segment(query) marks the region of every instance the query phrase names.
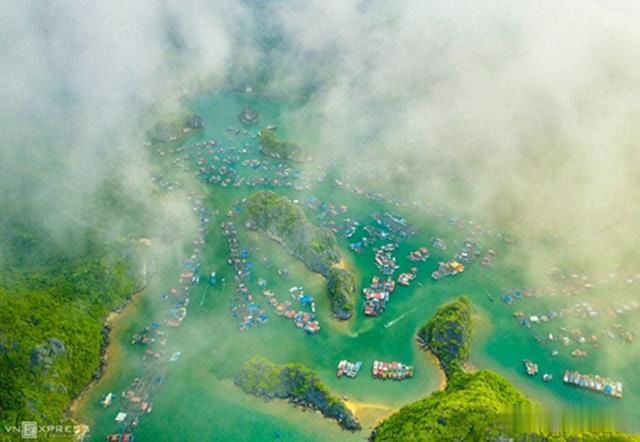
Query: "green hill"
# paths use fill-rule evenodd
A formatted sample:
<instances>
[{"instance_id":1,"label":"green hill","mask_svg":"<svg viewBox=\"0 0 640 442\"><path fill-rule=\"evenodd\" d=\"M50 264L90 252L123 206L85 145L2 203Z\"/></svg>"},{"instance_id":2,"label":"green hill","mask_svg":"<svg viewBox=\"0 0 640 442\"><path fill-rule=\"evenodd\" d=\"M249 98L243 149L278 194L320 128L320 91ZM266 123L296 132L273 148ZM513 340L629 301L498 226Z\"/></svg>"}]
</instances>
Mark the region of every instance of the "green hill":
<instances>
[{"instance_id":1,"label":"green hill","mask_svg":"<svg viewBox=\"0 0 640 442\"><path fill-rule=\"evenodd\" d=\"M301 364L294 364L276 365L262 358L256 357L246 362L233 381L247 393L270 399L274 398L287 399L293 403L320 411L325 417L335 419L341 427L353 431L361 430L361 426L341 399L332 394L326 386L322 383L314 372Z\"/></svg>"},{"instance_id":2,"label":"green hill","mask_svg":"<svg viewBox=\"0 0 640 442\"><path fill-rule=\"evenodd\" d=\"M122 303L143 284L142 259L145 250L138 241L119 237L105 238L103 230L116 216L132 227L142 215L134 204L129 205L117 185L111 182L100 188L95 196L96 204L87 216L90 222L85 224L82 220L70 221L74 227L56 235L46 229L31 214L29 207L3 204L4 210L0 211L0 424L15 425L24 420L35 420L43 424L60 424L65 421L65 412L71 401L101 371L101 350L105 344L104 320L108 313ZM100 218L101 222L93 225L93 217Z\"/></svg>"},{"instance_id":3,"label":"green hill","mask_svg":"<svg viewBox=\"0 0 640 442\"><path fill-rule=\"evenodd\" d=\"M293 203L285 196L280 196L270 191L260 191L252 194L247 200L247 228L262 232L280 244L292 255L300 260L311 270L324 276L328 281L328 289L332 310L335 316L341 319L349 319L352 314L356 288L353 276L350 270L335 268L342 258L341 252L338 247L335 234L327 228L319 227L310 222L301 208Z\"/></svg>"},{"instance_id":4,"label":"green hill","mask_svg":"<svg viewBox=\"0 0 640 442\"><path fill-rule=\"evenodd\" d=\"M419 442L439 441L552 442L604 441L639 442L640 437L616 433L583 433L562 434L545 432L530 425L532 414L541 411L540 406L532 402L500 375L487 370L482 370L475 373L466 373L462 367L468 357L472 332L471 305L468 299L463 297L442 306L436 313L418 332L418 340L422 348L430 350L438 359L447 377L447 388L402 408L385 420L372 432L371 439L377 441Z\"/></svg>"},{"instance_id":5,"label":"green hill","mask_svg":"<svg viewBox=\"0 0 640 442\"><path fill-rule=\"evenodd\" d=\"M404 407L384 421L375 431L375 441L470 441L493 440L505 432L498 419L501 414L518 404L524 404L528 402L527 398L502 377L490 371L481 371L473 374L459 373L454 380L450 380L447 389Z\"/></svg>"},{"instance_id":6,"label":"green hill","mask_svg":"<svg viewBox=\"0 0 640 442\"><path fill-rule=\"evenodd\" d=\"M279 140L276 136L274 130L269 128L264 128L259 133L259 139L261 152L265 155L278 159L282 159L296 161L307 161L309 160L308 156L304 154L303 150L297 144L287 141Z\"/></svg>"}]
</instances>

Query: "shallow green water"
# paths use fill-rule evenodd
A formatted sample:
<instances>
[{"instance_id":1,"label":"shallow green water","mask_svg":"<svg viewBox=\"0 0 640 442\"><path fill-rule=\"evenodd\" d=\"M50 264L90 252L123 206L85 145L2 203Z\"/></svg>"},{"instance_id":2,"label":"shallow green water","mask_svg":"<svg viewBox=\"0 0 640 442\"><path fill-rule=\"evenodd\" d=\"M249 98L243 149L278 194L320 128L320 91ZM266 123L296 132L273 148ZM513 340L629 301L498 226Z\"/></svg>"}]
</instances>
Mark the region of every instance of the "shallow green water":
<instances>
[{"instance_id":1,"label":"shallow green water","mask_svg":"<svg viewBox=\"0 0 640 442\"><path fill-rule=\"evenodd\" d=\"M566 407L570 404L595 409L612 410L626 417L632 428L639 429L638 416L640 377L632 359L610 367L596 354L582 360L571 358L566 351L553 360L549 355L549 347L540 346L532 337L556 326L551 324L535 330L522 329L512 317L513 311L546 303L559 306L565 299L544 300L528 299L509 307L498 300L501 289L521 286L522 278L517 264L524 251L491 238L482 239L482 247L496 249L499 257L495 268L487 269L477 262L461 275L434 282L428 277L439 261L448 258L468 235L447 223L446 217L430 217L398 209L418 230L418 234L395 253L402 271L414 265L405 258L410 250L428 243L430 237L439 236L449 241L449 251L441 252L431 248L432 256L427 262L418 264L419 276L411 288L398 287L381 318L367 318L362 315L362 298L358 299L355 317L347 325L332 320L325 297L325 281L284 253L276 244L254 237L244 239L274 260L275 268L288 267L292 280L286 281L258 267L254 273L267 279L271 288L283 301L291 285L302 285L315 296L322 329L316 336L308 336L283 317L276 316L263 299L257 299L269 314L269 324L243 333L238 332L229 312L229 301L234 291L231 267L227 265L226 243L218 227L231 203L251 193L249 189L208 187L207 201L208 207L221 213L212 222L201 260L204 275L213 270L229 282L212 287L202 282L192 291L189 315L180 329L171 331L167 351L182 350L183 357L171 366L163 389L154 401L153 413L143 416L135 435L141 441L246 440L274 440L277 432L285 441L364 440L372 423L372 416L364 416L364 431L355 434L342 431L335 422L280 402L268 403L245 394L232 384L232 379L239 366L252 355L262 355L276 362L299 362L314 369L335 393L353 400L396 408L427 395L438 387L438 372L429 359L417 349L414 340L415 332L441 304L463 293L471 298L482 320L472 352L472 362L479 368L491 368L504 375L534 399L547 404ZM92 391L78 415L92 427L91 440L100 440L117 429L113 420L119 404L104 410L97 405L99 398L109 391L119 394L142 372L141 349L128 344L130 336L163 314L170 307L159 297L162 291L174 284L181 270L180 261L160 263L160 271L143 295L136 313L122 323L115 338L122 347L122 357L113 361L113 374ZM295 103L229 94L206 95L194 102L194 109L204 117L205 130L190 135L184 143L215 137L224 143L229 135L223 130L229 126L239 127L237 115L247 102L261 114L261 125L279 122L280 114L295 110ZM561 383L561 373L566 367L588 372L597 371L625 382L625 398L617 402L592 393L569 388ZM310 192L321 200L350 206L348 216L364 221L378 205L355 194L340 191L326 182ZM396 360L415 365L416 378L404 382L376 381L368 374L373 359ZM370 249L362 255L350 254L347 240L342 237L339 241L351 266L356 269L361 285L377 274ZM336 362L342 358L364 361L363 371L356 380L335 379ZM541 372L553 372L557 379L548 384L527 377L521 368L524 357L541 364ZM386 330L383 324L407 312L407 316ZM300 193L287 189L284 193L299 197ZM613 344L623 352L628 344ZM495 303L489 300L488 293L496 295Z\"/></svg>"}]
</instances>

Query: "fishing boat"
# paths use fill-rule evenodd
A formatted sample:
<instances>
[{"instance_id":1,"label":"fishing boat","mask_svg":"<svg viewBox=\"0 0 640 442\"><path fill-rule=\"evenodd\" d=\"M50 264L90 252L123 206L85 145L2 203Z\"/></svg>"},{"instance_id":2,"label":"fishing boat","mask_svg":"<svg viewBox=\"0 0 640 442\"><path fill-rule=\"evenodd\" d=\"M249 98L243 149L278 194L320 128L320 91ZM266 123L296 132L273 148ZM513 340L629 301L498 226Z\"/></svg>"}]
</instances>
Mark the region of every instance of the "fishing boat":
<instances>
[{"instance_id":1,"label":"fishing boat","mask_svg":"<svg viewBox=\"0 0 640 442\"><path fill-rule=\"evenodd\" d=\"M113 398L113 394L110 392L104 396L100 402L100 403L104 409L108 407L112 404Z\"/></svg>"},{"instance_id":2,"label":"fishing boat","mask_svg":"<svg viewBox=\"0 0 640 442\"><path fill-rule=\"evenodd\" d=\"M583 350L579 349L575 349L571 354L571 356L578 358L585 357L587 356L587 352Z\"/></svg>"},{"instance_id":3,"label":"fishing boat","mask_svg":"<svg viewBox=\"0 0 640 442\"><path fill-rule=\"evenodd\" d=\"M357 377L362 366L362 362L360 361L353 363L346 360L342 360L338 363L337 372L337 378L344 376L354 379L353 378Z\"/></svg>"},{"instance_id":4,"label":"fishing boat","mask_svg":"<svg viewBox=\"0 0 640 442\"><path fill-rule=\"evenodd\" d=\"M523 362L525 366L526 373L530 376L535 376L538 372L538 364L534 363L531 361L527 359L526 358Z\"/></svg>"},{"instance_id":5,"label":"fishing boat","mask_svg":"<svg viewBox=\"0 0 640 442\"><path fill-rule=\"evenodd\" d=\"M336 374L338 378L343 377L347 362L346 360L340 360L338 364Z\"/></svg>"}]
</instances>

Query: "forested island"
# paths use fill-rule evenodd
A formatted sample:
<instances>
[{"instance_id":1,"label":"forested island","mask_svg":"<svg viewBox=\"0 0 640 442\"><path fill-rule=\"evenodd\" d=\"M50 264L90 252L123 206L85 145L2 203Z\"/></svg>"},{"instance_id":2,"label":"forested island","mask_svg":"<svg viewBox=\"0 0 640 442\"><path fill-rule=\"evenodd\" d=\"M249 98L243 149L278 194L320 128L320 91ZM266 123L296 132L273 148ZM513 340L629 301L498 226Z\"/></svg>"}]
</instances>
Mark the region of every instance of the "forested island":
<instances>
[{"instance_id":1,"label":"forested island","mask_svg":"<svg viewBox=\"0 0 640 442\"><path fill-rule=\"evenodd\" d=\"M440 307L433 317L419 330L417 338L422 348L431 351L437 358L447 377L447 388L418 401L403 407L384 421L373 430L370 440L377 441L531 441L539 442L603 441L638 442L640 438L631 435L616 433L584 433L568 434L538 432L528 428L530 412L541 410L503 377L489 370L482 370L472 373L465 372L464 365L468 358L472 333L471 304L468 298L462 297ZM514 428L514 416L519 419L521 428Z\"/></svg>"},{"instance_id":2,"label":"forested island","mask_svg":"<svg viewBox=\"0 0 640 442\"><path fill-rule=\"evenodd\" d=\"M126 302L133 293L141 289L146 280L141 264L144 259L144 247L136 240L123 238L106 240L100 230L118 217L135 235L141 225L141 216L122 188L111 180L98 188L94 206L87 215L99 220L90 227L83 225L78 219L75 231L57 238L39 225L29 221L28 209L17 204L0 210L0 322L3 326L0 335L0 422L8 423L32 420L66 423L65 412L71 402L91 380L100 376L103 366L102 354L107 342L108 329L104 321L109 312Z\"/></svg>"},{"instance_id":3,"label":"forested island","mask_svg":"<svg viewBox=\"0 0 640 442\"><path fill-rule=\"evenodd\" d=\"M417 338L423 348L430 350L436 357L448 377L452 377L455 372L461 370L463 365L468 360L470 349L470 342L472 333L471 306L468 298L462 297L439 308L435 315L419 330Z\"/></svg>"},{"instance_id":4,"label":"forested island","mask_svg":"<svg viewBox=\"0 0 640 442\"><path fill-rule=\"evenodd\" d=\"M277 365L259 357L255 357L245 363L234 379L234 383L247 393L270 399L286 399L295 404L320 411L327 418L335 419L342 428L353 431L361 430L361 426L342 400L332 394L326 386L322 383L314 372L302 365L293 363L282 365Z\"/></svg>"},{"instance_id":5,"label":"forested island","mask_svg":"<svg viewBox=\"0 0 640 442\"><path fill-rule=\"evenodd\" d=\"M280 159L296 161L300 162L310 160L309 156L304 153L300 146L295 143L278 139L275 133L275 129L269 128L263 128L259 133L259 140L261 152L265 155L275 158Z\"/></svg>"},{"instance_id":6,"label":"forested island","mask_svg":"<svg viewBox=\"0 0 640 442\"><path fill-rule=\"evenodd\" d=\"M334 233L326 228L316 226L309 221L302 209L293 203L285 196L280 196L270 191L260 191L251 195L247 200L247 215L246 224L247 228L261 232L280 244L292 255L303 262L307 268L327 278L327 283L333 314L340 319L349 319L352 315L356 288L354 279L351 271L337 266L342 261L342 255L338 247Z\"/></svg>"},{"instance_id":7,"label":"forested island","mask_svg":"<svg viewBox=\"0 0 640 442\"><path fill-rule=\"evenodd\" d=\"M178 140L184 136L185 134L194 129L202 129L204 125L202 117L196 113L185 113L175 117L156 122L148 132L149 139L154 142L167 143Z\"/></svg>"}]
</instances>

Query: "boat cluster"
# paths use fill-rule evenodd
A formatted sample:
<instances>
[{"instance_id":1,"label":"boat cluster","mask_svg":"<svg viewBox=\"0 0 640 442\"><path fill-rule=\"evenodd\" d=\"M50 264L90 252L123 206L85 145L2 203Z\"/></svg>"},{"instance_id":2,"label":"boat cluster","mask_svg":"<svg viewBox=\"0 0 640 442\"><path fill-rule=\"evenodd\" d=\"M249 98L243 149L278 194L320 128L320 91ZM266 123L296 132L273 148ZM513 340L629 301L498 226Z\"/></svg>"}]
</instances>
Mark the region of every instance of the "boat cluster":
<instances>
[{"instance_id":1,"label":"boat cluster","mask_svg":"<svg viewBox=\"0 0 640 442\"><path fill-rule=\"evenodd\" d=\"M400 267L396 264L396 260L392 253L397 249L397 245L393 243L389 243L378 248L375 252L374 260L377 268L382 274L387 275L391 275Z\"/></svg>"},{"instance_id":2,"label":"boat cluster","mask_svg":"<svg viewBox=\"0 0 640 442\"><path fill-rule=\"evenodd\" d=\"M228 244L229 256L228 263L233 266L235 272L234 277L234 281L236 285L236 293L232 300L231 307L232 317L238 321L238 330L243 331L264 324L268 323L268 317L260 305L255 302L253 296L250 292L247 283L254 265L249 259L251 254L248 249L240 247L237 236L238 232L237 228L233 220L229 219L221 224L222 231L227 240Z\"/></svg>"},{"instance_id":3,"label":"boat cluster","mask_svg":"<svg viewBox=\"0 0 640 442\"><path fill-rule=\"evenodd\" d=\"M408 259L413 262L425 262L430 256L429 250L425 247L421 247L416 250L413 251L409 253Z\"/></svg>"},{"instance_id":4,"label":"boat cluster","mask_svg":"<svg viewBox=\"0 0 640 442\"><path fill-rule=\"evenodd\" d=\"M439 280L447 276L454 276L461 273L465 270L465 266L473 262L481 253L481 248L478 244L471 240L467 239L459 251L454 256L451 260L439 263L438 269L431 274L433 280Z\"/></svg>"},{"instance_id":5,"label":"boat cluster","mask_svg":"<svg viewBox=\"0 0 640 442\"><path fill-rule=\"evenodd\" d=\"M176 148L160 148L155 151L162 157L168 153L177 156L173 161L174 167L191 171L197 179L207 184L238 188L242 186L252 188L258 186L267 185L275 187L290 188L296 187L297 190L311 190L311 178L304 176L301 170L291 167L288 163L268 158L246 158L250 155L258 155L259 151L255 142L256 134L246 130L230 127L226 129L229 135L246 137L247 141L240 148L232 145L224 146L215 139L198 142ZM173 187L172 184L165 187Z\"/></svg>"},{"instance_id":6,"label":"boat cluster","mask_svg":"<svg viewBox=\"0 0 640 442\"><path fill-rule=\"evenodd\" d=\"M389 379L398 381L413 377L414 373L414 367L397 362L387 362L375 360L373 364L372 371L374 378L386 380Z\"/></svg>"},{"instance_id":7,"label":"boat cluster","mask_svg":"<svg viewBox=\"0 0 640 442\"><path fill-rule=\"evenodd\" d=\"M483 258L482 257L481 263L483 266L488 267L493 266L494 261L496 257L496 253L493 249L489 249Z\"/></svg>"},{"instance_id":8,"label":"boat cluster","mask_svg":"<svg viewBox=\"0 0 640 442\"><path fill-rule=\"evenodd\" d=\"M395 281L390 277L383 279L378 276L373 276L369 287L363 289L363 293L365 297L364 314L368 316L379 316L385 309L391 293L395 290Z\"/></svg>"},{"instance_id":9,"label":"boat cluster","mask_svg":"<svg viewBox=\"0 0 640 442\"><path fill-rule=\"evenodd\" d=\"M267 298L269 303L275 310L278 315L287 317L292 320L297 327L302 329L309 334L316 334L320 329L320 325L315 316L315 302L311 295L304 293L303 287L292 287L289 292L292 298L298 301L301 305L311 308L311 312L306 312L301 310L297 311L291 308L292 304L287 300L280 304L272 290L264 290L263 295Z\"/></svg>"},{"instance_id":10,"label":"boat cluster","mask_svg":"<svg viewBox=\"0 0 640 442\"><path fill-rule=\"evenodd\" d=\"M133 434L129 433L125 433L121 434L117 433L115 434L111 434L107 436L106 440L109 442L133 442L135 441L135 437Z\"/></svg>"},{"instance_id":11,"label":"boat cluster","mask_svg":"<svg viewBox=\"0 0 640 442\"><path fill-rule=\"evenodd\" d=\"M178 182L169 180L163 176L159 175L155 175L151 177L152 183L159 187L161 190L168 191L172 191L180 188L181 184Z\"/></svg>"},{"instance_id":12,"label":"boat cluster","mask_svg":"<svg viewBox=\"0 0 640 442\"><path fill-rule=\"evenodd\" d=\"M532 377L537 375L539 370L538 364L531 361L527 359L524 359L523 362L525 369L526 374ZM553 375L550 373L544 373L542 377L544 382L549 382L553 380Z\"/></svg>"},{"instance_id":13,"label":"boat cluster","mask_svg":"<svg viewBox=\"0 0 640 442\"><path fill-rule=\"evenodd\" d=\"M398 284L405 286L410 286L411 283L416 277L418 269L416 267L412 267L410 271L411 272L405 272L400 274L398 278Z\"/></svg>"},{"instance_id":14,"label":"boat cluster","mask_svg":"<svg viewBox=\"0 0 640 442\"><path fill-rule=\"evenodd\" d=\"M586 374L582 374L577 371L566 370L563 375L563 381L565 384L572 385L582 388L601 393L607 396L620 399L623 395L623 386L621 382L612 381L608 378L597 375Z\"/></svg>"},{"instance_id":15,"label":"boat cluster","mask_svg":"<svg viewBox=\"0 0 640 442\"><path fill-rule=\"evenodd\" d=\"M453 259L445 262L439 262L438 269L434 271L431 275L432 279L436 281L441 279L447 276L454 276L458 274L463 272L465 269L465 265Z\"/></svg>"},{"instance_id":16,"label":"boat cluster","mask_svg":"<svg viewBox=\"0 0 640 442\"><path fill-rule=\"evenodd\" d=\"M415 235L416 231L407 221L407 220L399 215L388 212L383 213L374 213L372 216L378 225L385 228L392 235L403 238L407 238Z\"/></svg>"},{"instance_id":17,"label":"boat cluster","mask_svg":"<svg viewBox=\"0 0 640 442\"><path fill-rule=\"evenodd\" d=\"M445 250L447 249L447 244L444 239L443 239L439 237L432 238L431 245L434 249Z\"/></svg>"},{"instance_id":18,"label":"boat cluster","mask_svg":"<svg viewBox=\"0 0 640 442\"><path fill-rule=\"evenodd\" d=\"M338 364L336 374L338 378L345 376L353 379L353 378L357 377L362 366L362 361L357 361L353 363L346 360L341 360Z\"/></svg>"},{"instance_id":19,"label":"boat cluster","mask_svg":"<svg viewBox=\"0 0 640 442\"><path fill-rule=\"evenodd\" d=\"M414 367L397 362L387 362L375 360L372 366L372 374L374 378L385 380L389 379L398 381L413 377L414 373ZM360 360L353 363L346 360L341 360L338 364L336 374L338 378L345 376L352 378L356 378L363 364Z\"/></svg>"},{"instance_id":20,"label":"boat cluster","mask_svg":"<svg viewBox=\"0 0 640 442\"><path fill-rule=\"evenodd\" d=\"M163 330L161 322L152 322L150 326L145 327L142 333L133 335L130 343L148 346L143 355L143 360L147 362L145 370L141 377L135 378L126 390L120 395L120 410L114 419L120 426L119 432L111 434L106 439L114 441L133 441L132 431L137 427L141 415L152 412L151 399L163 385L169 362L177 362L182 354L180 351L175 351L169 356L165 356L164 351L156 349L156 345L166 346L168 341L168 334ZM180 327L187 314L187 310L191 288L200 281L199 273L200 269L199 256L204 245L210 219L210 213L205 209L202 198L191 193L186 197L191 205L192 211L197 215L199 224L197 237L192 241L193 247L191 255L184 262L182 272L178 279L178 286L171 288L161 295L162 299L166 300L172 303L163 322L168 327ZM100 401L103 407L109 407L113 402L114 397L113 393L109 393Z\"/></svg>"}]
</instances>

